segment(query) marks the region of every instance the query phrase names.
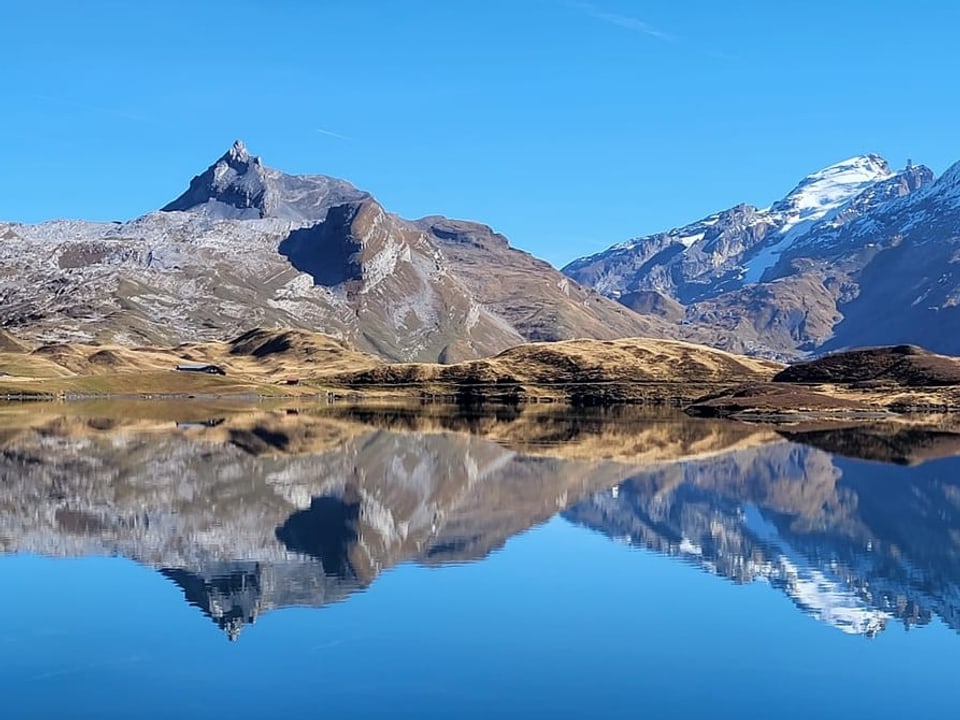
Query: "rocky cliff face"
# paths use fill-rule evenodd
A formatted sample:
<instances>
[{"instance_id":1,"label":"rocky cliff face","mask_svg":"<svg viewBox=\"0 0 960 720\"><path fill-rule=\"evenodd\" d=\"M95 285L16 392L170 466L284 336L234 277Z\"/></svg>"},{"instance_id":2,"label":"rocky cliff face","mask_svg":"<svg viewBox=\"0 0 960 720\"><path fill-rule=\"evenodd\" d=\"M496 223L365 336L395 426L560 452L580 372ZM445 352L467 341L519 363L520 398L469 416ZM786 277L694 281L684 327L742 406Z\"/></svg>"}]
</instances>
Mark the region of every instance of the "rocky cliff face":
<instances>
[{"instance_id":1,"label":"rocky cliff face","mask_svg":"<svg viewBox=\"0 0 960 720\"><path fill-rule=\"evenodd\" d=\"M745 204L663 234L633 240L567 266L564 271L573 278L631 306L654 293L680 305L678 309L661 301L686 338L732 350L789 359L820 351L864 344L918 343L949 354L960 352L960 342L940 329L954 324L953 299L960 287L950 273L956 252L958 217L950 171L937 181L930 169L914 165L896 173L878 156L861 156L809 175L784 199L763 210Z\"/></svg>"},{"instance_id":2,"label":"rocky cliff face","mask_svg":"<svg viewBox=\"0 0 960 720\"><path fill-rule=\"evenodd\" d=\"M305 328L330 334L387 359L449 362L494 354L528 339L607 338L655 333L660 325L576 284L548 265L509 247L505 239L484 226L437 218L412 223L389 213L368 194L341 180L320 176L292 176L267 167L239 142L203 173L193 179L186 192L161 210L122 224L57 221L36 225L0 224L0 325L12 329L17 336L41 341L113 341L136 344L222 339L256 326Z\"/></svg>"}]
</instances>

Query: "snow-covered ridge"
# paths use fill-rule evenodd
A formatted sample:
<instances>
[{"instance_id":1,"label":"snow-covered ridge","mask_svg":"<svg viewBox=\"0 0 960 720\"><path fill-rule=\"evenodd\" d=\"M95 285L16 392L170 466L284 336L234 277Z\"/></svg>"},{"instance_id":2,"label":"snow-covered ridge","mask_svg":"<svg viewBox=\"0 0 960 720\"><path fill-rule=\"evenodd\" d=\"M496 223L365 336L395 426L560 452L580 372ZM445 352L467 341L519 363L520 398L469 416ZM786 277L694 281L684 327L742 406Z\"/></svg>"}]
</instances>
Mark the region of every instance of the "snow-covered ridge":
<instances>
[{"instance_id":1,"label":"snow-covered ridge","mask_svg":"<svg viewBox=\"0 0 960 720\"><path fill-rule=\"evenodd\" d=\"M567 270L573 277L612 297L636 290L646 289L665 290L659 287L645 288L646 278L634 274L642 262L629 260L633 256L648 258L666 243L678 244L677 253L663 261L665 265L683 265L681 276L699 272L735 280L740 284L760 282L767 271L775 265L783 254L823 223L839 218L844 219L854 211L849 208L861 197L863 207L870 204L869 192L880 184L898 178L885 159L874 153L849 158L807 175L782 199L763 209L743 205L710 215L694 223L662 233L633 239L567 265ZM697 278L701 285L706 278Z\"/></svg>"},{"instance_id":2,"label":"snow-covered ridge","mask_svg":"<svg viewBox=\"0 0 960 720\"><path fill-rule=\"evenodd\" d=\"M930 188L930 192L939 195L943 200L955 209L960 208L960 162L958 162L948 168L937 180Z\"/></svg>"},{"instance_id":3,"label":"snow-covered ridge","mask_svg":"<svg viewBox=\"0 0 960 720\"><path fill-rule=\"evenodd\" d=\"M823 169L804 178L792 192L770 209L787 215L780 231L785 232L798 223L821 219L875 184L894 175L886 161L878 155L864 155L851 158Z\"/></svg>"},{"instance_id":4,"label":"snow-covered ridge","mask_svg":"<svg viewBox=\"0 0 960 720\"><path fill-rule=\"evenodd\" d=\"M767 244L744 266L742 278L745 283L760 282L764 274L777 263L782 254L813 229L818 222L831 219L849 203L878 183L894 176L887 162L880 156L871 154L854 157L823 169L806 177L781 201L773 205L767 212L772 223L777 229L772 243Z\"/></svg>"}]
</instances>

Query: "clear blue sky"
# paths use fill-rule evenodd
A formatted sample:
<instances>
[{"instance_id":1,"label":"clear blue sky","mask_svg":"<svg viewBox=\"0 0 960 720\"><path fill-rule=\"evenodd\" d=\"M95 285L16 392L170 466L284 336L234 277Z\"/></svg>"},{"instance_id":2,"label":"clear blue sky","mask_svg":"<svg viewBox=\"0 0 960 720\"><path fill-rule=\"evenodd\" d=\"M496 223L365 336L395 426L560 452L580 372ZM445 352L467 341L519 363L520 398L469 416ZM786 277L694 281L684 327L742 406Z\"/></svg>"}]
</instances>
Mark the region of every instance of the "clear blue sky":
<instances>
[{"instance_id":1,"label":"clear blue sky","mask_svg":"<svg viewBox=\"0 0 960 720\"><path fill-rule=\"evenodd\" d=\"M6 0L0 4L3 39L0 73L0 219L29 221L65 217L127 219L166 203L239 137L273 168L343 176L375 194L389 209L409 217L433 213L482 220L510 236L512 243L559 264L634 236L668 228L742 201L763 205L786 193L804 174L851 155L876 151L901 167L909 157L940 172L960 158L955 122L960 108L956 43L960 4L943 0L833 2L560 0L208 0Z\"/></svg>"}]
</instances>

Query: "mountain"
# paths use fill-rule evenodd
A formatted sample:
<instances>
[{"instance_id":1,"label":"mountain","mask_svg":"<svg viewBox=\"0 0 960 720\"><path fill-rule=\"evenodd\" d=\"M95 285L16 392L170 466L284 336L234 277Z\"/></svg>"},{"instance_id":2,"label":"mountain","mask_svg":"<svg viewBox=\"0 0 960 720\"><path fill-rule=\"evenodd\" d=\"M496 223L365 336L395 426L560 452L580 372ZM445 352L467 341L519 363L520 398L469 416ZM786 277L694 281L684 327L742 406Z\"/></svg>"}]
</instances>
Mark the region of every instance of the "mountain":
<instances>
[{"instance_id":1,"label":"mountain","mask_svg":"<svg viewBox=\"0 0 960 720\"><path fill-rule=\"evenodd\" d=\"M864 155L831 166L805 178L785 198L763 209L743 204L671 231L632 240L572 263L563 269L570 277L635 309L655 313L681 327L680 336L734 351L787 359L860 345L914 343L942 353L960 354L960 288L960 278L953 271L960 242L960 164L937 179L927 167L915 164L895 173L879 155Z\"/></svg>"},{"instance_id":2,"label":"mountain","mask_svg":"<svg viewBox=\"0 0 960 720\"><path fill-rule=\"evenodd\" d=\"M410 222L386 211L371 195L341 180L322 176L293 176L267 167L238 141L169 205L129 222L103 223L61 220L32 225L0 222L0 327L33 342L95 341L155 345L233 337L253 327L292 327L324 332L389 360L450 362L490 355L527 340L555 340L586 336L603 339L665 333L669 329L658 317L645 318L575 283L545 263L510 247L505 238L483 225L434 217Z\"/></svg>"}]
</instances>

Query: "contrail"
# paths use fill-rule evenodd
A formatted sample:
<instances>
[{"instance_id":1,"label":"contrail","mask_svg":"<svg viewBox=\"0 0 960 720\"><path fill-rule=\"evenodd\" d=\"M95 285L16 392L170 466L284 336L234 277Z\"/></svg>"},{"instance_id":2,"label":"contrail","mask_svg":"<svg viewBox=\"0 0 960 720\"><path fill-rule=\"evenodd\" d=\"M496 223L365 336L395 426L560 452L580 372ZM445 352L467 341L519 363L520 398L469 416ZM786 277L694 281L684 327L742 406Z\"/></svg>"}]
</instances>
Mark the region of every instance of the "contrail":
<instances>
[{"instance_id":1,"label":"contrail","mask_svg":"<svg viewBox=\"0 0 960 720\"><path fill-rule=\"evenodd\" d=\"M674 39L672 36L635 17L623 15L606 11L589 2L583 2L576 0L569 0L566 5L582 11L597 19L665 41L670 41Z\"/></svg>"},{"instance_id":2,"label":"contrail","mask_svg":"<svg viewBox=\"0 0 960 720\"><path fill-rule=\"evenodd\" d=\"M342 140L349 141L353 139L349 137L329 130L320 128L316 128L316 132L320 134Z\"/></svg>"}]
</instances>

